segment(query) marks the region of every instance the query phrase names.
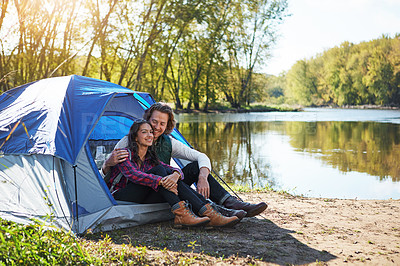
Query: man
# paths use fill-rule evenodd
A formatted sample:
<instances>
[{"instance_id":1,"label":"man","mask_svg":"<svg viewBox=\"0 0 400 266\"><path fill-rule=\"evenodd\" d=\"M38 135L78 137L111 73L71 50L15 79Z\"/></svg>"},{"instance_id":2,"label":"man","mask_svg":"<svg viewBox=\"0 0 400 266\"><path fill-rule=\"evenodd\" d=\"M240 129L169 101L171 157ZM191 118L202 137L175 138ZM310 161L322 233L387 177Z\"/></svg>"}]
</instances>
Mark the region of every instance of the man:
<instances>
[{"instance_id":1,"label":"man","mask_svg":"<svg viewBox=\"0 0 400 266\"><path fill-rule=\"evenodd\" d=\"M214 202L225 207L215 206L225 215L229 216L236 215L240 220L243 216L250 217L258 215L267 208L267 204L263 202L256 204L252 204L243 202L232 196L218 183L210 173L211 169L211 164L209 158L204 154L191 148L169 136L175 126L174 114L172 108L165 104L161 103L155 103L145 111L144 119L148 120L153 127L154 143L155 149L159 159L165 163L170 164L171 158L177 158L192 161L182 169L184 176L183 181L189 185L196 183L197 191L205 197L210 199ZM111 167L126 160L128 153L122 149L128 146L128 139L126 135L117 144L111 155L104 163L102 167L103 174L109 172ZM238 211L231 211L224 208L226 208Z\"/></svg>"}]
</instances>

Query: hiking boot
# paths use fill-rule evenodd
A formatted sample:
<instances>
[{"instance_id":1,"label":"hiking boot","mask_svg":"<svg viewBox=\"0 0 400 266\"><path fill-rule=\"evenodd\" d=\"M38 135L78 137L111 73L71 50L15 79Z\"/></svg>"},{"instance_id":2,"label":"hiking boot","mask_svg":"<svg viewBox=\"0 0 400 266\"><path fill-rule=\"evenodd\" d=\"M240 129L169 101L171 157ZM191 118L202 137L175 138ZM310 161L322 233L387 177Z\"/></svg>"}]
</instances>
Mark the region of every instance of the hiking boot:
<instances>
[{"instance_id":1,"label":"hiking boot","mask_svg":"<svg viewBox=\"0 0 400 266\"><path fill-rule=\"evenodd\" d=\"M224 227L228 227L233 226L239 222L239 218L235 216L231 217L226 217L224 216L215 209L212 207L210 203L205 204L206 210L200 215L205 216L206 216L210 219L210 223L208 224L206 228Z\"/></svg>"},{"instance_id":2,"label":"hiking boot","mask_svg":"<svg viewBox=\"0 0 400 266\"><path fill-rule=\"evenodd\" d=\"M230 217L235 216L239 218L239 220L241 220L246 216L247 212L243 210L239 210L229 209L217 204L216 203L209 200L209 202L218 212L227 217Z\"/></svg>"},{"instance_id":3,"label":"hiking boot","mask_svg":"<svg viewBox=\"0 0 400 266\"><path fill-rule=\"evenodd\" d=\"M259 214L264 211L267 207L267 203L263 202L257 204L253 204L241 201L236 198L232 196L230 196L224 201L223 206L230 209L241 210L243 210L247 212L246 217L253 217Z\"/></svg>"},{"instance_id":4,"label":"hiking boot","mask_svg":"<svg viewBox=\"0 0 400 266\"><path fill-rule=\"evenodd\" d=\"M199 217L194 214L185 201L180 201L172 207L172 211L175 216L174 223L174 227L176 228L195 227L207 224L211 221L208 217Z\"/></svg>"}]
</instances>

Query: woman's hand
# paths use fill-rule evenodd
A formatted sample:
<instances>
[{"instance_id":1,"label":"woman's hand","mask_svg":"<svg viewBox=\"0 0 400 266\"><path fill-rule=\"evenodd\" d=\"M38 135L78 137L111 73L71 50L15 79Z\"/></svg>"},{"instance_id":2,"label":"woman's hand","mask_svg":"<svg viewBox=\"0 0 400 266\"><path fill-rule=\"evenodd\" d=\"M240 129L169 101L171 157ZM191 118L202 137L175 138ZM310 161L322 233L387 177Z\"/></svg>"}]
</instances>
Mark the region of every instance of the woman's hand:
<instances>
[{"instance_id":1,"label":"woman's hand","mask_svg":"<svg viewBox=\"0 0 400 266\"><path fill-rule=\"evenodd\" d=\"M179 173L175 172L174 173L167 176L163 177L160 184L165 188L170 191L177 195L178 195L177 187L177 183L180 178L180 177Z\"/></svg>"}]
</instances>

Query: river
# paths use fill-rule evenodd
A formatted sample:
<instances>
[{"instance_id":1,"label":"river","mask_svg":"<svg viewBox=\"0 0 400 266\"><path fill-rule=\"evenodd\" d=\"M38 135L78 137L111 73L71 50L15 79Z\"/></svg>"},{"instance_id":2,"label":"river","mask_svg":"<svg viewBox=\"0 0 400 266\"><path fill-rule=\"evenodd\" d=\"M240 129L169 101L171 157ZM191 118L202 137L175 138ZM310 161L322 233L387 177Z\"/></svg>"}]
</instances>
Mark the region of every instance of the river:
<instances>
[{"instance_id":1,"label":"river","mask_svg":"<svg viewBox=\"0 0 400 266\"><path fill-rule=\"evenodd\" d=\"M301 112L287 112L203 114L182 114L176 115L178 129L192 145L209 156L215 172L227 182L258 188L271 187L276 190L282 190L293 194L314 197L353 199L400 199L400 110L372 110L317 108L309 108Z\"/></svg>"}]
</instances>

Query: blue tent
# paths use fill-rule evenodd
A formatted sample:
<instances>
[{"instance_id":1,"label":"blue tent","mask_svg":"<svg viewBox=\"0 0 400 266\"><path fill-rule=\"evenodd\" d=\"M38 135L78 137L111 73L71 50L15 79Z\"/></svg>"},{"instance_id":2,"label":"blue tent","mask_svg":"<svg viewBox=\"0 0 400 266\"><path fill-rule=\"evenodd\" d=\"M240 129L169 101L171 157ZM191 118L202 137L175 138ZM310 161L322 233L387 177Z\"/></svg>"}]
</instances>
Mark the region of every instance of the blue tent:
<instances>
[{"instance_id":1,"label":"blue tent","mask_svg":"<svg viewBox=\"0 0 400 266\"><path fill-rule=\"evenodd\" d=\"M172 217L168 204L128 204L115 201L108 189L98 170L108 153L112 151L114 144L121 138L127 134L134 119L142 118L144 111L155 101L150 94L137 92L109 82L80 76L70 76L45 79L27 84L8 91L0 96L0 214L2 218L28 224L32 218L41 219L77 233L82 233L89 229L93 231L100 230L108 230L168 219ZM172 135L180 140L185 141L179 133L175 130ZM52 220L46 219L48 215L54 216Z\"/></svg>"}]
</instances>

